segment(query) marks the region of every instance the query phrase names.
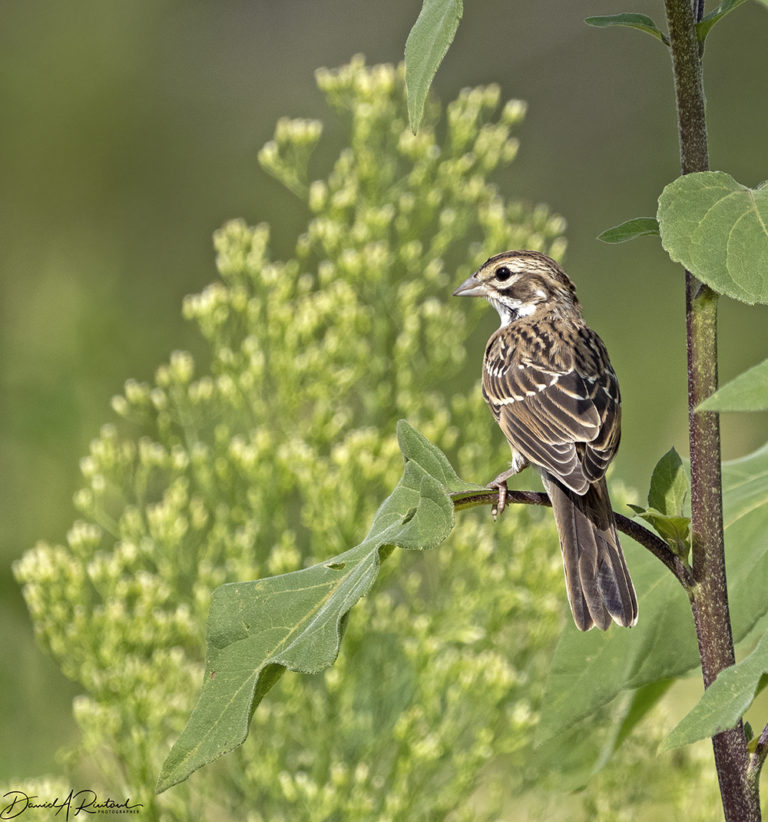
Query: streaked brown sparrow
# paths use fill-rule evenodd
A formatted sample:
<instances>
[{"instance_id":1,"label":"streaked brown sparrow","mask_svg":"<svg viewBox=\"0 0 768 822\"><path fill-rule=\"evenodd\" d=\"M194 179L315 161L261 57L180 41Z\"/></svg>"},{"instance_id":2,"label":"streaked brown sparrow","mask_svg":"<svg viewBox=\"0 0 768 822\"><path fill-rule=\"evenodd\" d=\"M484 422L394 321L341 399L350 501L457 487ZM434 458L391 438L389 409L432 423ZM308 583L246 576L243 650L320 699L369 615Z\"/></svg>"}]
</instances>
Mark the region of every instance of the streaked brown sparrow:
<instances>
[{"instance_id":1,"label":"streaked brown sparrow","mask_svg":"<svg viewBox=\"0 0 768 822\"><path fill-rule=\"evenodd\" d=\"M512 449L511 467L488 485L499 490L497 513L503 512L507 491L506 480L530 464L538 469L552 504L562 552L568 596L574 620L579 629L608 628L612 619L624 627L635 624L638 614L637 599L619 541L604 475L619 446L621 425L621 403L618 382L602 340L585 324L572 282L555 260L535 251L509 251L492 257L453 292L456 296L484 296L500 314L501 326L489 339L485 351L482 383L483 394Z\"/></svg>"}]
</instances>

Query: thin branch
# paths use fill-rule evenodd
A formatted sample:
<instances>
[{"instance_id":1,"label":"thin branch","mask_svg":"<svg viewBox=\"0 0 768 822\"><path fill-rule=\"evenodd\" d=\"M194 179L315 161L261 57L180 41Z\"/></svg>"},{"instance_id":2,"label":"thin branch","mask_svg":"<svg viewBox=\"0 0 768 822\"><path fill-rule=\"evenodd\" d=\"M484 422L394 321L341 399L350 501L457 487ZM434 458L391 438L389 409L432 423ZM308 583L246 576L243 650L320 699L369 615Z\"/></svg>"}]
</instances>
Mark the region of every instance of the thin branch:
<instances>
[{"instance_id":1,"label":"thin branch","mask_svg":"<svg viewBox=\"0 0 768 822\"><path fill-rule=\"evenodd\" d=\"M692 589L693 583L690 567L685 563L672 551L664 540L636 521L614 511L617 529L630 537L648 550L671 571L689 595ZM498 492L495 488L474 492L460 492L451 494L455 511L483 505L492 505L498 501ZM507 504L514 503L552 507L547 494L538 492L508 490L506 500Z\"/></svg>"}]
</instances>

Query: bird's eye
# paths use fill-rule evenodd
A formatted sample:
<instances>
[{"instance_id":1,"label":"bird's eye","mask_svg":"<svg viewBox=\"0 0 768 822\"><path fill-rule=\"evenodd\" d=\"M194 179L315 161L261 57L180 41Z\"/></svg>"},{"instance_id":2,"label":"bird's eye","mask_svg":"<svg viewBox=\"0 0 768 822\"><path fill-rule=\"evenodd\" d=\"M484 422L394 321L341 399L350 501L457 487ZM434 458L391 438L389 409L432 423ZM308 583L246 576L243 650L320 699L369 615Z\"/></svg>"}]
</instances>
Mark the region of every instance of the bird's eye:
<instances>
[{"instance_id":1,"label":"bird's eye","mask_svg":"<svg viewBox=\"0 0 768 822\"><path fill-rule=\"evenodd\" d=\"M512 275L512 271L506 266L501 266L496 269L495 275L497 280L503 282L509 279Z\"/></svg>"}]
</instances>

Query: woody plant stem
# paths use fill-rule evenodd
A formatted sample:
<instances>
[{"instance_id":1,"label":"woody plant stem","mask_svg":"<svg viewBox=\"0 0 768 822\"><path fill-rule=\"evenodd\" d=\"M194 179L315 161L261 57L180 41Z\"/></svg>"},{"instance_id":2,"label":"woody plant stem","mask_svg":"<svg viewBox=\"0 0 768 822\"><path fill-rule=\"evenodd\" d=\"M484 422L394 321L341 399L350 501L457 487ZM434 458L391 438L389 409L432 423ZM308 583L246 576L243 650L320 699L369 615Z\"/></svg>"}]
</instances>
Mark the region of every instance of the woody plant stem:
<instances>
[{"instance_id":1,"label":"woody plant stem","mask_svg":"<svg viewBox=\"0 0 768 822\"><path fill-rule=\"evenodd\" d=\"M686 270L686 317L688 372L689 439L691 466L691 523L693 587L691 601L705 688L709 686L723 669L735 663L726 581L722 505L721 459L719 414L711 412L696 412L696 406L717 390L717 295ZM678 127L682 174L705 171L709 169L700 44L694 27L703 14L703 0L694 0L693 9L689 0L665 0L677 103ZM748 749L743 722L713 737L714 754L725 818L729 822L758 822L760 818L758 779L750 774Z\"/></svg>"}]
</instances>

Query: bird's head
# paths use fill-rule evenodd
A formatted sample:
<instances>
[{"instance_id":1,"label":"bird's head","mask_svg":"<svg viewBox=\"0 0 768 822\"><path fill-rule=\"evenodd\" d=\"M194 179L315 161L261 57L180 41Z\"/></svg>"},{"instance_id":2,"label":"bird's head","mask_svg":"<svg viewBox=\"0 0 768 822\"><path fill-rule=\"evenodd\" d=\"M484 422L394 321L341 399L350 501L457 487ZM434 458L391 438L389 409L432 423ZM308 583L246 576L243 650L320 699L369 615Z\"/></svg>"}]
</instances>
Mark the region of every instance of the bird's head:
<instances>
[{"instance_id":1,"label":"bird's head","mask_svg":"<svg viewBox=\"0 0 768 822\"><path fill-rule=\"evenodd\" d=\"M522 250L504 252L490 258L452 293L456 296L475 296L484 297L498 310L502 326L523 317L543 316L551 313L580 314L581 310L573 284L559 265L549 257L539 252Z\"/></svg>"}]
</instances>

